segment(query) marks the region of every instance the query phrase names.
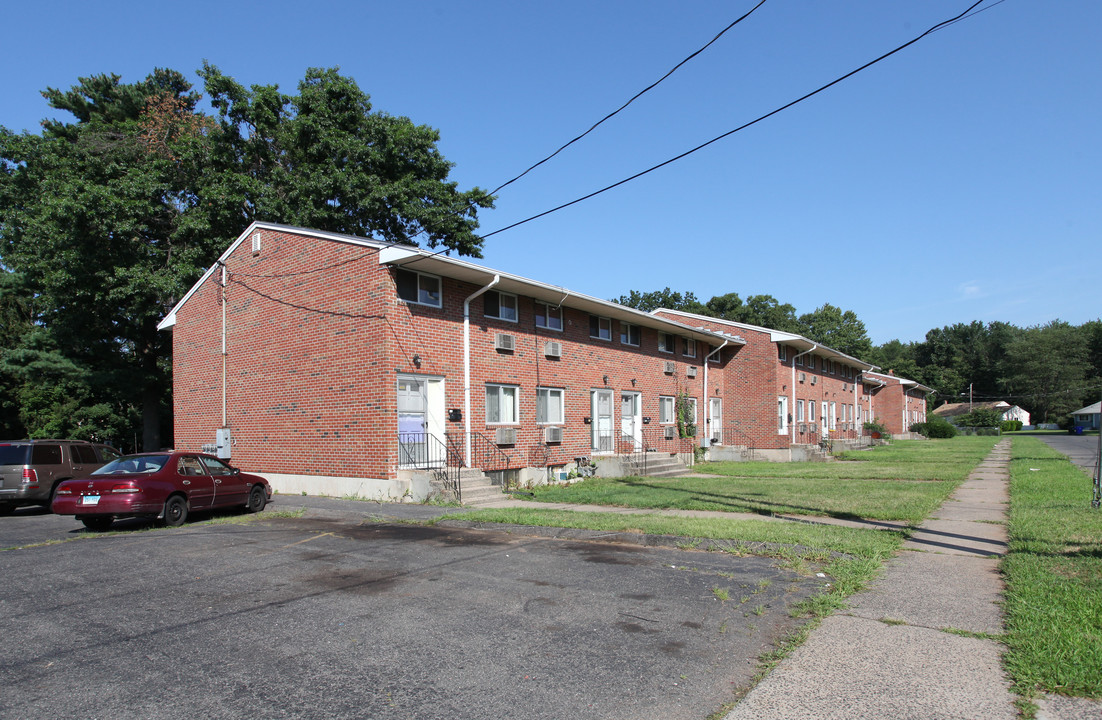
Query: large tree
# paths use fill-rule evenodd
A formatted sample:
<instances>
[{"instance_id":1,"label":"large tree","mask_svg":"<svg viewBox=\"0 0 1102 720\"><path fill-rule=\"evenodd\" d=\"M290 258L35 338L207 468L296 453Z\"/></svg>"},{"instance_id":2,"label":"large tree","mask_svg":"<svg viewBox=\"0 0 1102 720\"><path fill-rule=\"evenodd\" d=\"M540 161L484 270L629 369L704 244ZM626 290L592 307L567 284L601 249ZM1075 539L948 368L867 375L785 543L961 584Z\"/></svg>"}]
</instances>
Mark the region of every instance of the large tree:
<instances>
[{"instance_id":1,"label":"large tree","mask_svg":"<svg viewBox=\"0 0 1102 720\"><path fill-rule=\"evenodd\" d=\"M859 359L867 357L870 353L872 346L864 324L852 310L844 310L827 303L812 312L799 316L800 332L810 339Z\"/></svg>"},{"instance_id":2,"label":"large tree","mask_svg":"<svg viewBox=\"0 0 1102 720\"><path fill-rule=\"evenodd\" d=\"M34 298L31 315L19 338L3 349L1 381L19 383L21 420L31 435L109 436L117 442L131 438L130 425L140 416L143 448L160 447L163 412L170 398L170 336L155 329L159 320L228 243L253 220L284 222L479 256L476 210L492 206L492 197L477 188L462 193L447 178L451 165L438 153L436 130L371 110L368 96L336 70L309 70L296 96L282 94L275 85L244 88L209 64L200 73L218 117L207 117L198 108L200 96L180 72L158 69L143 81L125 85L116 74L83 78L67 92L51 88L43 93L53 108L73 115L74 121L44 121L41 135L0 130L0 265L25 298Z\"/></svg>"},{"instance_id":3,"label":"large tree","mask_svg":"<svg viewBox=\"0 0 1102 720\"><path fill-rule=\"evenodd\" d=\"M1012 395L1022 399L1021 404L1031 410L1035 422L1054 422L1083 405L1085 400L1092 395L1097 396L1093 391L1089 392L1086 382L1090 368L1088 344L1084 332L1065 322L1056 320L1044 325L1025 329L1008 345L1006 358L1008 371L1005 383Z\"/></svg>"},{"instance_id":4,"label":"large tree","mask_svg":"<svg viewBox=\"0 0 1102 720\"><path fill-rule=\"evenodd\" d=\"M482 239L476 235L478 209L492 207L492 196L477 187L463 192L448 177L452 165L437 151L438 130L372 109L369 96L335 69L309 69L295 96L283 94L276 85L255 85L249 90L208 63L200 72L211 104L218 112L219 132L213 133L212 150L198 190L206 204L215 230L226 235L241 231L252 220L269 220L329 231L371 236L391 242L438 247L463 255L481 257Z\"/></svg>"}]
</instances>

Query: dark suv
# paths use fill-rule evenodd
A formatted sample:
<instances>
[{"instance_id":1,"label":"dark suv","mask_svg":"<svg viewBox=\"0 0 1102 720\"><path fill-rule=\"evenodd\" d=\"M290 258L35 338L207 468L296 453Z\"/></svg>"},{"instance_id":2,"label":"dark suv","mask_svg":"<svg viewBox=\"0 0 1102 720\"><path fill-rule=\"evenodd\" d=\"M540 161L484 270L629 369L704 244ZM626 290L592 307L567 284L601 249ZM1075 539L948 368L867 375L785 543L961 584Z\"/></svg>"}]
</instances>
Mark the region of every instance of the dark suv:
<instances>
[{"instance_id":1,"label":"dark suv","mask_svg":"<svg viewBox=\"0 0 1102 720\"><path fill-rule=\"evenodd\" d=\"M106 463L120 456L119 452L109 446L76 440L22 440L18 441L0 441L0 515L10 514L17 507L25 505L39 505L49 508L55 487L64 480L85 476Z\"/></svg>"}]
</instances>

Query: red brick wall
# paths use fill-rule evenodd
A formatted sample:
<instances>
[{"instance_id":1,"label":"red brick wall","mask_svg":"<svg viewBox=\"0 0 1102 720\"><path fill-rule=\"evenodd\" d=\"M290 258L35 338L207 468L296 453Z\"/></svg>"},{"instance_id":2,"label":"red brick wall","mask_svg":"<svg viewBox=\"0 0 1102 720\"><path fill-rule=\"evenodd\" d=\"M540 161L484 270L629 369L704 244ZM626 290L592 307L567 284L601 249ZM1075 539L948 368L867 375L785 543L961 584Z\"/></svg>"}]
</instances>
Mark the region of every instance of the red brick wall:
<instances>
[{"instance_id":1,"label":"red brick wall","mask_svg":"<svg viewBox=\"0 0 1102 720\"><path fill-rule=\"evenodd\" d=\"M446 408L463 409L462 300L479 289L476 285L443 278L441 309L398 301L391 269L379 265L374 249L307 236L262 230L262 251L254 257L248 238L225 261L231 277L226 290L227 416L234 440L233 462L246 470L276 473L382 478L395 476L398 468L396 374L445 377ZM471 430L494 437L485 417L485 387L488 382L518 385L520 402L517 445L506 449L514 467L566 463L578 456L591 455L590 390L603 387L614 391L614 431L620 432L620 391L640 392L648 436L660 436L658 397L683 391L696 398L698 423L702 425L705 413L703 358L708 349L698 345L695 358L682 355L680 343L674 356L658 352L658 330L642 327L640 348L620 344L620 322L612 321L612 342L589 338L589 314L565 307L563 332L535 328L533 299L521 296L517 323L483 317L483 297L471 302ZM212 441L221 423L221 313L217 272L178 312L174 333L175 438L180 449L195 449ZM564 442L543 447L541 426L536 423L536 387L565 388ZM753 404L732 403L727 374L711 370L711 395L725 397L725 410L734 417L753 417ZM495 332L506 332L516 337L516 351L506 354L493 349ZM562 359L548 359L542 350L546 339L563 343ZM448 422L448 431L462 432L465 423ZM662 371L666 360L676 361L673 375ZM747 354L724 351L724 361ZM689 365L699 368L695 378L686 377Z\"/></svg>"}]
</instances>

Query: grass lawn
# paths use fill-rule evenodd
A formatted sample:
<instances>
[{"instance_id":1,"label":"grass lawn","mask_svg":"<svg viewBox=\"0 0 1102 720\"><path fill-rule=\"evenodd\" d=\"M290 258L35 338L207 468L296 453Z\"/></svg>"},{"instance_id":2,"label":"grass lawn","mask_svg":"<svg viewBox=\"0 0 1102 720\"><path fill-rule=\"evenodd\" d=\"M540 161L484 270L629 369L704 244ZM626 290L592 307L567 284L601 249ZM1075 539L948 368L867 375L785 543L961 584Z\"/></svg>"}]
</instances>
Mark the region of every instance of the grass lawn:
<instances>
[{"instance_id":1,"label":"grass lawn","mask_svg":"<svg viewBox=\"0 0 1102 720\"><path fill-rule=\"evenodd\" d=\"M1037 690L1102 699L1102 511L1091 508L1092 484L1088 475L1035 438L1015 437L1011 467L1010 546L1001 568L1006 578L1007 645L1006 665L1018 692L1028 696Z\"/></svg>"},{"instance_id":2,"label":"grass lawn","mask_svg":"<svg viewBox=\"0 0 1102 720\"><path fill-rule=\"evenodd\" d=\"M919 522L943 502L998 441L993 437L961 437L948 440L897 441L889 445L844 455L851 462L811 463L723 462L699 464L694 470L709 476L667 479L633 477L619 478L593 478L569 485L538 487L534 492L536 501L641 508L666 508L773 514L791 514Z\"/></svg>"}]
</instances>

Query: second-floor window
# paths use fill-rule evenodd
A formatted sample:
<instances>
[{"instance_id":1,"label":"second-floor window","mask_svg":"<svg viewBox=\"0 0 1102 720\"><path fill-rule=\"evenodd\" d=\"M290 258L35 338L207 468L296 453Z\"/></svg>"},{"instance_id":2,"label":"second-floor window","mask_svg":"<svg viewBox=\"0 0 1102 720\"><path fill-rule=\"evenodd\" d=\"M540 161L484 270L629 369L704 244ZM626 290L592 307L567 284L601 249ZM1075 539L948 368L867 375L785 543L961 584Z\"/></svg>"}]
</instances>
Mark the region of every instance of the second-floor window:
<instances>
[{"instance_id":1,"label":"second-floor window","mask_svg":"<svg viewBox=\"0 0 1102 720\"><path fill-rule=\"evenodd\" d=\"M536 316L536 326L540 328L562 331L563 327L562 307L557 307L540 302L536 302L535 306Z\"/></svg>"},{"instance_id":2,"label":"second-floor window","mask_svg":"<svg viewBox=\"0 0 1102 720\"><path fill-rule=\"evenodd\" d=\"M667 353L675 353L675 339L674 335L670 333L660 332L658 336L659 338L658 347L659 351Z\"/></svg>"},{"instance_id":3,"label":"second-floor window","mask_svg":"<svg viewBox=\"0 0 1102 720\"><path fill-rule=\"evenodd\" d=\"M696 341L688 338L682 338L683 346L682 355L689 357L696 357Z\"/></svg>"},{"instance_id":4,"label":"second-floor window","mask_svg":"<svg viewBox=\"0 0 1102 720\"><path fill-rule=\"evenodd\" d=\"M639 346L641 343L641 327L630 323L620 322L621 329L620 338L621 343L626 345Z\"/></svg>"},{"instance_id":5,"label":"second-floor window","mask_svg":"<svg viewBox=\"0 0 1102 720\"><path fill-rule=\"evenodd\" d=\"M590 337L609 341L612 339L611 320L608 318L590 315Z\"/></svg>"},{"instance_id":6,"label":"second-floor window","mask_svg":"<svg viewBox=\"0 0 1102 720\"><path fill-rule=\"evenodd\" d=\"M399 268L395 273L398 298L406 302L432 306L441 308L441 290L439 277Z\"/></svg>"},{"instance_id":7,"label":"second-floor window","mask_svg":"<svg viewBox=\"0 0 1102 720\"><path fill-rule=\"evenodd\" d=\"M513 322L517 322L518 318L518 312L517 297L511 294L490 290L484 294L484 315L487 317L505 320Z\"/></svg>"}]
</instances>

